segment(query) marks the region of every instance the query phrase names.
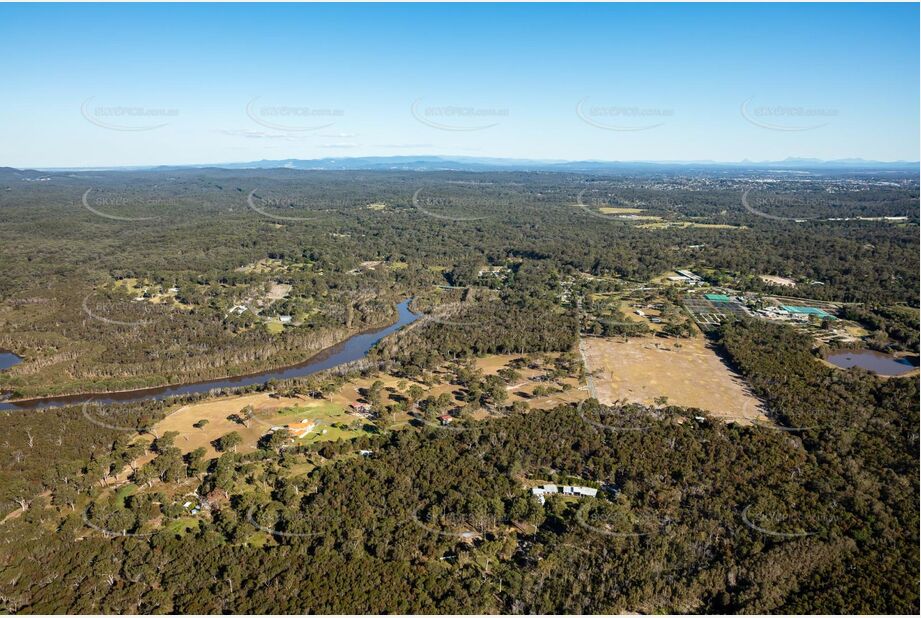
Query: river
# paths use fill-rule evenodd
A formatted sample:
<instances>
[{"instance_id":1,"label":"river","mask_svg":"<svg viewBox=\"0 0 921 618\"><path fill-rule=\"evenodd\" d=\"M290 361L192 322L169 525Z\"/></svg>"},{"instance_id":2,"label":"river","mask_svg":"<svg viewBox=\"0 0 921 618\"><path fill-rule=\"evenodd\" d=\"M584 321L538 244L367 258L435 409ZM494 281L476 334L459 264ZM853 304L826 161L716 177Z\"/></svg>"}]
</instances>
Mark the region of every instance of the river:
<instances>
[{"instance_id":1,"label":"river","mask_svg":"<svg viewBox=\"0 0 921 618\"><path fill-rule=\"evenodd\" d=\"M290 366L237 377L224 378L173 386L165 386L109 393L93 393L0 402L0 410L28 410L73 405L92 401L100 404L123 403L151 400L160 400L175 396L204 393L213 389L241 387L259 384L272 380L283 380L305 376L364 358L374 345L382 339L421 317L408 309L411 298L397 304L398 320L389 326L357 334L336 345L322 351L304 362ZM12 358L7 360L13 364L19 361L17 356L9 354Z\"/></svg>"}]
</instances>

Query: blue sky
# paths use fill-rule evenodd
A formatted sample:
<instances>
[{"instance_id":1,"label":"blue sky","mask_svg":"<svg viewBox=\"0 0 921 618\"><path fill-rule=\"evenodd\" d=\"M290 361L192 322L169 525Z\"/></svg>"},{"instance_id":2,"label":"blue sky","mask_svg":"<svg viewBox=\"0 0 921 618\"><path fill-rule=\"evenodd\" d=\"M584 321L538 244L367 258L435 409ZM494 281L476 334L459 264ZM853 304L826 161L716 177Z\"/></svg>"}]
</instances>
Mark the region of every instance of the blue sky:
<instances>
[{"instance_id":1,"label":"blue sky","mask_svg":"<svg viewBox=\"0 0 921 618\"><path fill-rule=\"evenodd\" d=\"M424 154L579 160L760 160L798 157L918 160L919 143L919 8L910 4L724 5L531 4L495 5L108 5L0 5L0 84L0 165L46 167L208 163L271 159Z\"/></svg>"}]
</instances>

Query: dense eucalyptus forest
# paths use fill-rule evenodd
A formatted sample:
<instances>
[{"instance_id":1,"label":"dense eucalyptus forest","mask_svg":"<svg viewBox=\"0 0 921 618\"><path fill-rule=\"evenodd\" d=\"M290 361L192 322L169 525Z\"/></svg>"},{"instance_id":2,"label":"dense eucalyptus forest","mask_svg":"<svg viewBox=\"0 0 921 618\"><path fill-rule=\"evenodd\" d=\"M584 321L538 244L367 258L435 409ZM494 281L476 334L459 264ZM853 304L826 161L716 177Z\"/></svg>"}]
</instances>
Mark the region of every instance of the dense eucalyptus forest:
<instances>
[{"instance_id":1,"label":"dense eucalyptus forest","mask_svg":"<svg viewBox=\"0 0 921 618\"><path fill-rule=\"evenodd\" d=\"M759 217L741 206L741 193L759 182L747 176L646 174L608 177L537 173L228 171L218 170L59 173L0 170L0 229L4 275L0 285L0 346L25 357L25 363L0 377L0 387L18 397L125 389L222 377L293 363L357 331L391 321L394 300L443 292L434 304L458 300L437 286L470 286L484 266L501 265L512 269L503 303L520 311L558 297L560 283L581 273L642 281L683 264L712 270L714 279L756 291L764 286L752 273L794 275L816 283L787 293L821 299L912 306L917 298L917 180L818 177L807 190L802 182L772 183L751 196L762 210L806 218L798 222ZM603 212L607 209L641 209L647 218L637 221ZM856 217L908 217L904 222L841 220ZM292 320L283 329L279 316Z\"/></svg>"},{"instance_id":2,"label":"dense eucalyptus forest","mask_svg":"<svg viewBox=\"0 0 921 618\"><path fill-rule=\"evenodd\" d=\"M271 436L245 454L225 435L214 458L179 449L181 437L151 427L189 400L114 404L90 416L84 406L0 413L0 604L8 613L307 613L662 613L918 613L918 376L890 379L820 363L814 341L791 326L744 318L727 320L707 336L765 406L771 422L744 425L714 420L706 411L670 405L602 404L592 398L543 410L504 404L486 379L482 399L493 414L484 421L460 417L449 427L415 422L397 430L377 422L360 438L293 445ZM359 367L249 390L304 392L321 399L349 378L386 374L430 382L436 369L486 355L564 354L558 364L574 375L580 332L620 338L637 334L616 318L585 324L592 294L640 286L677 268L694 268L713 282L746 292L764 292L761 273L797 279L786 296L841 303L841 317L862 325L872 348L918 354L918 180L912 175L816 174L807 181L740 171L585 174L177 169L136 172L54 172L0 169L0 346L24 360L0 374L0 389L13 398L136 388L240 374L302 361L347 336L395 320L394 304L408 297L425 318L382 341ZM548 482L598 489L591 500L552 495L540 504L529 488ZM704 336L676 309L662 337ZM186 496L207 505L207 516L192 518L182 504Z\"/></svg>"}]
</instances>

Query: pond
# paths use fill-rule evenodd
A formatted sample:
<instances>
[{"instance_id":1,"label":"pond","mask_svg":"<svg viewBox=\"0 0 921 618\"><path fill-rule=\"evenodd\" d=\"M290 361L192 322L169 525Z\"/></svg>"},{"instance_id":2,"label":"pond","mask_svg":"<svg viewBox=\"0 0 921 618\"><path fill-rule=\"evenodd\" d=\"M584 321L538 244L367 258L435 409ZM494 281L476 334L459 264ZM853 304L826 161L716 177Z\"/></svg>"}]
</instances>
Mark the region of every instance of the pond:
<instances>
[{"instance_id":1,"label":"pond","mask_svg":"<svg viewBox=\"0 0 921 618\"><path fill-rule=\"evenodd\" d=\"M20 363L22 359L16 355L10 352L0 350L0 371L8 369Z\"/></svg>"},{"instance_id":2,"label":"pond","mask_svg":"<svg viewBox=\"0 0 921 618\"><path fill-rule=\"evenodd\" d=\"M899 376L910 372L917 368L917 364L908 358L898 358L880 352L865 350L843 350L827 355L826 360L836 366L845 369L853 367L860 367L878 375L889 376Z\"/></svg>"}]
</instances>

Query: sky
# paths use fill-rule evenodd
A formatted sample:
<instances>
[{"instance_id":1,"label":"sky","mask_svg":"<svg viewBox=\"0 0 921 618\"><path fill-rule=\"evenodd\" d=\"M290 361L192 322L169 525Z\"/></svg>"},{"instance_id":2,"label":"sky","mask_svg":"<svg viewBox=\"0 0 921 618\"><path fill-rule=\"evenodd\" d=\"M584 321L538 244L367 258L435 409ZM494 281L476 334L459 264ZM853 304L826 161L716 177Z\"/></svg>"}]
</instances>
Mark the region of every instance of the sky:
<instances>
[{"instance_id":1,"label":"sky","mask_svg":"<svg viewBox=\"0 0 921 618\"><path fill-rule=\"evenodd\" d=\"M31 5L4 4L0 6L0 166L42 168L224 163L266 159L429 155L557 160L758 161L799 157L919 160L919 8L917 4L641 4L371 5L367 4Z\"/></svg>"}]
</instances>

